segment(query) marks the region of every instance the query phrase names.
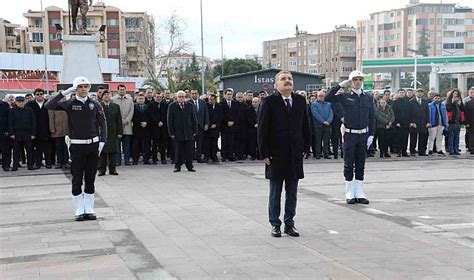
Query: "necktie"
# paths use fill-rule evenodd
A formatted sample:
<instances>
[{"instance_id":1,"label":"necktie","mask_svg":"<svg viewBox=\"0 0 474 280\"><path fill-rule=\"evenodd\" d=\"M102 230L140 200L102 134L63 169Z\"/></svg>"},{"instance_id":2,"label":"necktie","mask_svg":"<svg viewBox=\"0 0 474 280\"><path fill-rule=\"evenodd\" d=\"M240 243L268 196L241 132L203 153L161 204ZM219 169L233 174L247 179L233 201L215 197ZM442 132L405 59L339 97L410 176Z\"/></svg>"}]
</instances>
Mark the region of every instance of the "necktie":
<instances>
[{"instance_id":1,"label":"necktie","mask_svg":"<svg viewBox=\"0 0 474 280\"><path fill-rule=\"evenodd\" d=\"M230 110L231 107L231 101L228 101L228 106Z\"/></svg>"},{"instance_id":2,"label":"necktie","mask_svg":"<svg viewBox=\"0 0 474 280\"><path fill-rule=\"evenodd\" d=\"M420 99L419 97L418 102L421 106L421 98Z\"/></svg>"},{"instance_id":3,"label":"necktie","mask_svg":"<svg viewBox=\"0 0 474 280\"><path fill-rule=\"evenodd\" d=\"M180 103L180 106L181 110L184 110L184 106L183 103Z\"/></svg>"},{"instance_id":4,"label":"necktie","mask_svg":"<svg viewBox=\"0 0 474 280\"><path fill-rule=\"evenodd\" d=\"M289 98L285 98L286 106L287 111L290 112L291 108L290 99Z\"/></svg>"},{"instance_id":5,"label":"necktie","mask_svg":"<svg viewBox=\"0 0 474 280\"><path fill-rule=\"evenodd\" d=\"M199 109L198 102L196 99L195 104L197 113L198 111L199 113Z\"/></svg>"}]
</instances>

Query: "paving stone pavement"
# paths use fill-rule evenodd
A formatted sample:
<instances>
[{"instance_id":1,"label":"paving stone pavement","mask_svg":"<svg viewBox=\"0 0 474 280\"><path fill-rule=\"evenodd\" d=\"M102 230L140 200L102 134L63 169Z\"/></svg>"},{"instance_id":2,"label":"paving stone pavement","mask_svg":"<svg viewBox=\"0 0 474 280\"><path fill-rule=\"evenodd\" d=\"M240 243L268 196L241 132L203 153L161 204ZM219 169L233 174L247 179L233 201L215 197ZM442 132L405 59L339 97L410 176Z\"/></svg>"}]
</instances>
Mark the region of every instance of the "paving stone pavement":
<instances>
[{"instance_id":1,"label":"paving stone pavement","mask_svg":"<svg viewBox=\"0 0 474 280\"><path fill-rule=\"evenodd\" d=\"M250 161L220 164L197 164L197 173L172 173L172 165L118 167L119 176L97 177L96 209L98 221L74 222L68 174L53 170L0 172L0 279L300 279L474 279L474 225L473 204L474 160L465 156L406 159L370 159L366 167L366 192L372 202L368 205L345 205L341 160L307 160L305 166L306 178L300 181L296 225L302 235L298 238L284 237L277 239L271 237L267 214L268 182L264 178L262 163Z\"/></svg>"}]
</instances>

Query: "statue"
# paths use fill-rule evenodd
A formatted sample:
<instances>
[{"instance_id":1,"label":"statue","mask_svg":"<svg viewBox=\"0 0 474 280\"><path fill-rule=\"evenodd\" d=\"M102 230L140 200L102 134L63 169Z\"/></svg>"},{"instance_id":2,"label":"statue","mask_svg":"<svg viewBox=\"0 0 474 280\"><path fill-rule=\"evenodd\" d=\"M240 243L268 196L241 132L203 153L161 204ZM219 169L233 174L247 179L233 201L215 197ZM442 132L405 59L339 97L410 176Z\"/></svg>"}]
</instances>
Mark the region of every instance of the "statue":
<instances>
[{"instance_id":1,"label":"statue","mask_svg":"<svg viewBox=\"0 0 474 280\"><path fill-rule=\"evenodd\" d=\"M81 18L81 28L80 30L82 34L86 34L87 28L87 20L86 15L89 9L89 6L92 6L92 0L89 0L89 4L87 0L67 0L69 1L70 9L70 15L72 22L72 34L76 34L78 33L77 26L77 22L78 12L80 8Z\"/></svg>"}]
</instances>

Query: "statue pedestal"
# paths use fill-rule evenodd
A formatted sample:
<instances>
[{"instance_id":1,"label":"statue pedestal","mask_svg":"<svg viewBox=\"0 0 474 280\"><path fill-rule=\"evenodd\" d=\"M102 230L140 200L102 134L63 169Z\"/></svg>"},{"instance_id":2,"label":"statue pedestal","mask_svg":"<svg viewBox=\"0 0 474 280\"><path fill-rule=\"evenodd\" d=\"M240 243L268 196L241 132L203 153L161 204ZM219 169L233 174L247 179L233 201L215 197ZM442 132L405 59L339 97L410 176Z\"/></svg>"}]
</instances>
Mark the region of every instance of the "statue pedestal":
<instances>
[{"instance_id":1,"label":"statue pedestal","mask_svg":"<svg viewBox=\"0 0 474 280\"><path fill-rule=\"evenodd\" d=\"M91 92L96 92L96 88L101 85L107 88L106 84L104 85L103 78L99 63L98 55L96 49L96 45L98 41L96 36L94 34L90 35L64 35L62 39L63 43L63 60L62 71L60 77L60 84L57 85L57 90L66 89L71 86L74 79L79 76L87 77L91 84Z\"/></svg>"}]
</instances>

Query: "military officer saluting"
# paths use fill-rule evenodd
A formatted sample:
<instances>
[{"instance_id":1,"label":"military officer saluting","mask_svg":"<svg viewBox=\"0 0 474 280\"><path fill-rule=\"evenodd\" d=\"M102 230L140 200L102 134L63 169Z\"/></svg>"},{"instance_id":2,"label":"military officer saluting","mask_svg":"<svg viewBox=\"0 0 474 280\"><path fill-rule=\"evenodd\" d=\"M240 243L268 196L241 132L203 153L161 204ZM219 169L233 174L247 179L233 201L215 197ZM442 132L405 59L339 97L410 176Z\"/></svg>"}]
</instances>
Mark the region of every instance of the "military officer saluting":
<instances>
[{"instance_id":1,"label":"military officer saluting","mask_svg":"<svg viewBox=\"0 0 474 280\"><path fill-rule=\"evenodd\" d=\"M94 209L95 177L97 170L99 155L106 142L107 136L105 117L101 105L87 96L91 86L87 78L83 77L76 77L73 82L73 86L62 93L58 94L46 103L45 106L48 110L63 110L67 112L68 116L69 128L71 162L72 186L73 201L75 208L75 217L76 221L90 220L95 220L96 217ZM75 99L67 99L73 93L77 94ZM85 182L84 193L82 189L83 177ZM64 96L67 100L59 102Z\"/></svg>"},{"instance_id":2,"label":"military officer saluting","mask_svg":"<svg viewBox=\"0 0 474 280\"><path fill-rule=\"evenodd\" d=\"M325 98L326 101L333 103L340 103L344 111L344 118L345 130L343 147L344 159L344 172L346 191L346 202L349 204L359 203L368 204L369 202L363 190L364 170L365 166L366 152L372 143L373 139L375 119L374 118L374 108L373 97L364 92L362 88L363 82L363 73L359 71L354 71L349 74L349 79L342 82L331 89ZM353 87L350 93L338 93L339 90L350 85Z\"/></svg>"}]
</instances>

